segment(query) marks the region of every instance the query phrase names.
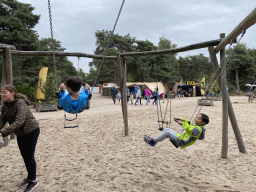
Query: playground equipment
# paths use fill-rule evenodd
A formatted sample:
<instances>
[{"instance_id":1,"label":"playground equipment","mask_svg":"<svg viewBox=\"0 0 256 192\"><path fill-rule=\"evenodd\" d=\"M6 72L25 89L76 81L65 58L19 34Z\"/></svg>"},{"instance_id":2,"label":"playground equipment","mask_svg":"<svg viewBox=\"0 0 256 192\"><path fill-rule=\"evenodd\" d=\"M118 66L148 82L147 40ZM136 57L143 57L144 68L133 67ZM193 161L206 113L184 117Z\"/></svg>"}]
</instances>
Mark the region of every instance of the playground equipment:
<instances>
[{"instance_id":1,"label":"playground equipment","mask_svg":"<svg viewBox=\"0 0 256 192\"><path fill-rule=\"evenodd\" d=\"M222 145L221 158L227 158L228 140L228 115L231 122L233 130L235 134L237 140L239 151L243 153L246 153L245 147L243 141L236 119L230 99L227 93L226 73L225 48L226 44L232 44L241 33L244 34L246 29L247 29L256 23L256 8L226 37L225 38L225 34L221 34L219 39L190 45L185 47L161 50L140 52L131 52L117 53L117 56L93 55L86 54L82 53L71 53L46 51L16 51L14 46L0 44L0 54L4 55L3 76L2 85L5 85L7 83L12 83L12 68L11 55L18 55L22 56L29 55L33 56L44 55L72 56L81 57L86 57L98 59L102 59L101 67L104 59L109 60L116 60L119 76L120 91L122 96L122 108L124 123L124 130L125 136L128 136L128 114L126 98L126 64L125 59L129 56L140 56L160 54L172 54L180 52L203 48L207 47L209 52L211 61L216 75L218 84L221 88L222 96L222 108L223 112L222 121ZM219 66L216 53L220 52L220 62L221 69Z\"/></svg>"},{"instance_id":2,"label":"playground equipment","mask_svg":"<svg viewBox=\"0 0 256 192\"><path fill-rule=\"evenodd\" d=\"M212 99L206 98L208 99L204 98L201 98L203 99L198 99L198 105L201 106L213 106L214 104L214 100Z\"/></svg>"}]
</instances>

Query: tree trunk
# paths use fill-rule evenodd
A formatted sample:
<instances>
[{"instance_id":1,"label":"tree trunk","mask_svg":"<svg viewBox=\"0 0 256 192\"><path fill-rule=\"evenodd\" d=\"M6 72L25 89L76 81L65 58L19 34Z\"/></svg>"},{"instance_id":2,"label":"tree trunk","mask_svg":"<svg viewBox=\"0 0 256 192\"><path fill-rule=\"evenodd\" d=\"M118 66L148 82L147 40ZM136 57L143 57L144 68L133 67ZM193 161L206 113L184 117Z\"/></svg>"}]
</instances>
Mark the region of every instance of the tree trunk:
<instances>
[{"instance_id":1,"label":"tree trunk","mask_svg":"<svg viewBox=\"0 0 256 192\"><path fill-rule=\"evenodd\" d=\"M235 73L236 71L236 76L237 88L238 93L240 90L239 82L238 77L238 70L236 68Z\"/></svg>"}]
</instances>

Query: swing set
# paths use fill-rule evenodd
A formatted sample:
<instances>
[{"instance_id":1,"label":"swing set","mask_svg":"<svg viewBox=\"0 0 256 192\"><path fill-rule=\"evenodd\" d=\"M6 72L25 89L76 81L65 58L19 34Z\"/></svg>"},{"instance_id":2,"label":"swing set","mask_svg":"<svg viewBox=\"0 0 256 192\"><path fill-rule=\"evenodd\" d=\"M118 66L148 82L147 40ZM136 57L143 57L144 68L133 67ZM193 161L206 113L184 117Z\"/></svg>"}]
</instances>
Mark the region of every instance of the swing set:
<instances>
[{"instance_id":1,"label":"swing set","mask_svg":"<svg viewBox=\"0 0 256 192\"><path fill-rule=\"evenodd\" d=\"M125 0L123 0L113 29L107 47L102 55L94 55L83 53L57 52L54 51L54 45L52 51L25 51L15 50L16 48L10 45L0 44L0 52L3 56L4 59L2 85L8 84L12 84L12 66L11 55L29 56L53 56L55 73L56 74L55 56L69 56L84 57L96 59L101 59L101 63L98 70L92 89L93 90L98 76L102 67L104 60L117 60L118 77L121 95L123 119L124 119L124 135L128 137L128 114L126 96L126 57L133 56L163 54L170 54L203 48L208 48L211 60L214 70L217 82L221 88L222 96L222 109L223 113L222 118L222 138L222 145L221 158L227 158L228 138L228 115L237 140L239 151L243 153L246 153L245 147L243 141L236 119L230 99L227 93L226 72L226 64L225 45L235 43L236 38L242 33L242 37L247 29L256 23L256 8L225 38L225 34L221 34L219 39L198 43L183 47L162 50L138 52L125 52L119 53L115 56L106 56L105 54L113 34ZM162 128L166 122L169 126L170 122L165 121L165 115L162 119L162 113L163 112L158 112L158 118L159 128ZM216 55L220 51L220 66L218 63ZM191 121L196 112L197 108L191 118ZM48 0L49 8L50 11L50 0ZM203 106L202 105L197 114L199 113ZM161 114L161 120L159 120L159 114ZM56 77L56 87L58 87L57 81ZM161 107L159 103L159 110L161 111ZM52 23L50 27L52 32ZM51 22L51 15L50 17L50 24ZM75 118L77 120L77 113Z\"/></svg>"}]
</instances>

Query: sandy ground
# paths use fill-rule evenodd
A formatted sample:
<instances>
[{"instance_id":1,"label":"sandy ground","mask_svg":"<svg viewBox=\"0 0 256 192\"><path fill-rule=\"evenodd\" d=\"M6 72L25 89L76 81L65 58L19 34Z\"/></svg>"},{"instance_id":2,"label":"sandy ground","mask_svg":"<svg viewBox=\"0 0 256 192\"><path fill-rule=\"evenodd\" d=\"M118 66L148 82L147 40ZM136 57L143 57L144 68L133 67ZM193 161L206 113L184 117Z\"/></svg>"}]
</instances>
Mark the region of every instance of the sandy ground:
<instances>
[{"instance_id":1,"label":"sandy ground","mask_svg":"<svg viewBox=\"0 0 256 192\"><path fill-rule=\"evenodd\" d=\"M232 192L236 191L245 192L256 192L256 152L255 147L256 143L255 132L255 109L256 103L248 103L246 97L231 97L232 103L246 148L247 155L239 152L232 128L229 122L229 140L228 159L221 159L222 110L221 101L215 101L213 106L205 106L200 111L210 116L210 123L206 127L206 138L185 149L176 149L167 138L152 148L143 141L143 135L157 136L160 132L158 128L156 106L150 104L146 107L144 99L141 106L128 105L129 127L129 136L124 138L124 131L121 104L114 105L111 99L99 97L96 93L93 97L90 110L79 114L79 127L75 129L63 129L63 111L40 113L33 111L34 115L40 123L41 133L39 138L35 156L37 161L39 186L35 191L42 192L70 192L87 191L91 192L112 191L144 191L151 192L156 191L175 192L181 191ZM10 144L0 150L0 192L23 191L18 185L26 175L26 170L15 139L11 140ZM172 119L176 117L181 118L185 117L190 120L192 115L197 108L197 98L185 98L179 99L172 99ZM183 128L173 121L170 127L179 133ZM161 105L164 112L166 108L166 103ZM170 116L169 110L166 118Z\"/></svg>"}]
</instances>

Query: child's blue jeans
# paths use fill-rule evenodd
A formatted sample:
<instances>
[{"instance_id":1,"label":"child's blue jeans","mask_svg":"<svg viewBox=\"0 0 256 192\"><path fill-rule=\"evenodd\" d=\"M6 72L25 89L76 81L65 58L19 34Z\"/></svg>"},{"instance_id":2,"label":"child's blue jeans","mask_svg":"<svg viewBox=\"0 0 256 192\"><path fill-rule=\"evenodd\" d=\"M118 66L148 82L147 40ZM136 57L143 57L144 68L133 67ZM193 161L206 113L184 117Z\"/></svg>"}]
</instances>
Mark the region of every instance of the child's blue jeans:
<instances>
[{"instance_id":1,"label":"child's blue jeans","mask_svg":"<svg viewBox=\"0 0 256 192\"><path fill-rule=\"evenodd\" d=\"M149 98L149 96L146 96L147 101L146 99L146 104L148 104Z\"/></svg>"},{"instance_id":2,"label":"child's blue jeans","mask_svg":"<svg viewBox=\"0 0 256 192\"><path fill-rule=\"evenodd\" d=\"M171 138L177 142L178 142L179 139L177 135L177 134L178 133L173 130L168 128L164 128L163 130L155 139L157 142L162 141L167 138L171 139L169 138Z\"/></svg>"}]
</instances>

